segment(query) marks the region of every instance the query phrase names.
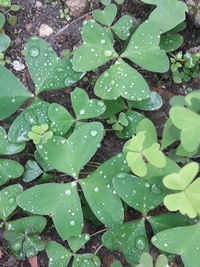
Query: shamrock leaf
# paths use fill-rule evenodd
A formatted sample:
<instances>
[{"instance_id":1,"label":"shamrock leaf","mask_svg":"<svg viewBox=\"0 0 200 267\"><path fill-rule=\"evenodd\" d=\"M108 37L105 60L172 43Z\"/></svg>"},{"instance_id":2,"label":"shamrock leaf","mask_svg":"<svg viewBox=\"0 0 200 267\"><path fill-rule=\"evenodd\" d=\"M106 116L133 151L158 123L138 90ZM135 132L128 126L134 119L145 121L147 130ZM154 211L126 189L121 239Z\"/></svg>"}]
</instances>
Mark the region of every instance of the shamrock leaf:
<instances>
[{"instance_id":1,"label":"shamrock leaf","mask_svg":"<svg viewBox=\"0 0 200 267\"><path fill-rule=\"evenodd\" d=\"M78 236L73 236L71 237L67 240L69 245L73 252L76 252L77 251L82 247L89 241L90 237L90 235L88 234L84 234L86 233L82 234Z\"/></svg>"},{"instance_id":2,"label":"shamrock leaf","mask_svg":"<svg viewBox=\"0 0 200 267\"><path fill-rule=\"evenodd\" d=\"M34 96L33 95L33 94L27 91L23 84L8 70L4 67L0 65L0 97L1 105L0 116L0 120L2 120L8 117L14 113L26 100Z\"/></svg>"},{"instance_id":3,"label":"shamrock leaf","mask_svg":"<svg viewBox=\"0 0 200 267\"><path fill-rule=\"evenodd\" d=\"M116 114L121 111L127 108L126 107L126 106L124 102L123 98L119 98L115 100L105 100L104 103L106 107L106 108L105 112L100 116L103 118L109 118L115 114Z\"/></svg>"},{"instance_id":4,"label":"shamrock leaf","mask_svg":"<svg viewBox=\"0 0 200 267\"><path fill-rule=\"evenodd\" d=\"M100 267L101 265L100 259L96 256L97 255L86 253L88 254L85 254L75 255L73 265L73 267Z\"/></svg>"},{"instance_id":5,"label":"shamrock leaf","mask_svg":"<svg viewBox=\"0 0 200 267\"><path fill-rule=\"evenodd\" d=\"M110 60L115 58L118 56L116 52L113 47L112 43L105 29L100 26L93 20L85 20L84 23L82 31L82 36L84 43L84 44L77 49L72 60L73 67L75 71L89 71L94 69L104 64ZM91 28L95 33L96 34L91 34Z\"/></svg>"},{"instance_id":6,"label":"shamrock leaf","mask_svg":"<svg viewBox=\"0 0 200 267\"><path fill-rule=\"evenodd\" d=\"M123 267L122 263L119 261L114 261L111 265L111 267Z\"/></svg>"},{"instance_id":7,"label":"shamrock leaf","mask_svg":"<svg viewBox=\"0 0 200 267\"><path fill-rule=\"evenodd\" d=\"M130 35L130 30L133 24L133 20L131 16L125 15L121 17L112 27L112 29L117 36L122 40L126 40Z\"/></svg>"},{"instance_id":8,"label":"shamrock leaf","mask_svg":"<svg viewBox=\"0 0 200 267\"><path fill-rule=\"evenodd\" d=\"M105 7L103 11L101 10L96 10L92 12L93 18L100 23L105 25L107 26L111 26L115 18L117 13L117 9L116 5L112 4L110 4Z\"/></svg>"},{"instance_id":9,"label":"shamrock leaf","mask_svg":"<svg viewBox=\"0 0 200 267\"><path fill-rule=\"evenodd\" d=\"M180 130L176 128L172 122L172 120L170 119L168 119L165 124L164 127L162 137L162 143L161 148L162 150L166 148L167 147L172 144L179 139L180 134Z\"/></svg>"},{"instance_id":10,"label":"shamrock leaf","mask_svg":"<svg viewBox=\"0 0 200 267\"><path fill-rule=\"evenodd\" d=\"M139 264L134 267L153 267L154 265L153 266L153 261L152 256L148 253L143 253L141 256L140 260L140 264ZM164 255L159 255L157 259L156 260L155 267L166 267L170 266L168 264L168 260L166 256Z\"/></svg>"},{"instance_id":11,"label":"shamrock leaf","mask_svg":"<svg viewBox=\"0 0 200 267\"><path fill-rule=\"evenodd\" d=\"M144 2L148 4L156 5L158 7L152 11L149 17L149 20L154 22L158 29L159 28L162 32L166 32L170 30L180 23L185 20L185 12L187 12L187 6L184 2L175 0L167 0L163 1L155 0L141 0Z\"/></svg>"},{"instance_id":12,"label":"shamrock leaf","mask_svg":"<svg viewBox=\"0 0 200 267\"><path fill-rule=\"evenodd\" d=\"M9 36L3 33L0 33L0 53L1 53L7 50L11 43L11 40Z\"/></svg>"},{"instance_id":13,"label":"shamrock leaf","mask_svg":"<svg viewBox=\"0 0 200 267\"><path fill-rule=\"evenodd\" d=\"M160 30L153 21L146 21L139 26L133 35L126 49L121 56L129 59L141 67L148 70L155 72L164 72L168 71L169 67L169 60L165 53L159 48L160 38Z\"/></svg>"},{"instance_id":14,"label":"shamrock leaf","mask_svg":"<svg viewBox=\"0 0 200 267\"><path fill-rule=\"evenodd\" d=\"M15 199L21 192L22 194L23 189L21 185L17 184L9 186L0 191L0 219L4 220L5 221L11 214L16 208L17 206Z\"/></svg>"},{"instance_id":15,"label":"shamrock leaf","mask_svg":"<svg viewBox=\"0 0 200 267\"><path fill-rule=\"evenodd\" d=\"M24 210L35 214L42 215L50 215L54 223L56 230L63 240L65 240L73 236L81 235L83 218L82 213L80 201L75 182L66 184L44 184L35 186L25 191L25 192L18 196L17 201L18 205Z\"/></svg>"},{"instance_id":16,"label":"shamrock leaf","mask_svg":"<svg viewBox=\"0 0 200 267\"><path fill-rule=\"evenodd\" d=\"M36 144L45 143L50 139L52 138L53 134L53 132L52 131L48 131L49 127L48 124L43 124L40 126L34 126L32 127L32 131L28 133L28 137L33 140L33 143Z\"/></svg>"},{"instance_id":17,"label":"shamrock leaf","mask_svg":"<svg viewBox=\"0 0 200 267\"><path fill-rule=\"evenodd\" d=\"M47 90L53 90L66 87L72 85L83 77L84 73L77 73L72 69L72 65L70 59L66 58L59 59L51 46L42 39L38 37L34 36L29 39L29 40L26 46L27 53L26 57L26 61L33 80L35 84L36 95L40 93Z\"/></svg>"},{"instance_id":18,"label":"shamrock leaf","mask_svg":"<svg viewBox=\"0 0 200 267\"><path fill-rule=\"evenodd\" d=\"M47 222L45 218L40 216L30 216L6 223L6 230L4 233L4 237L8 242L8 244L12 253L13 254L14 254L17 259L22 259L26 257L30 258L38 254L39 251L44 250L45 246L45 242L41 240L38 234L42 232L43 231L45 227Z\"/></svg>"},{"instance_id":19,"label":"shamrock leaf","mask_svg":"<svg viewBox=\"0 0 200 267\"><path fill-rule=\"evenodd\" d=\"M171 108L169 114L170 114L170 118L175 126L179 129L181 130L180 139L183 146L186 151L192 152L198 148L200 144L200 138L199 134L200 128L200 115L191 110L188 109L184 107L176 106Z\"/></svg>"},{"instance_id":20,"label":"shamrock leaf","mask_svg":"<svg viewBox=\"0 0 200 267\"><path fill-rule=\"evenodd\" d=\"M114 250L118 250L122 251L125 257L129 264L134 265L139 261L140 254L144 252L148 252L149 250L148 240L146 234L144 222L143 218L142 220L137 220L130 222L117 226L113 229L108 230L103 236L102 239L104 245L109 249Z\"/></svg>"},{"instance_id":21,"label":"shamrock leaf","mask_svg":"<svg viewBox=\"0 0 200 267\"><path fill-rule=\"evenodd\" d=\"M166 187L172 190L175 190L180 192L168 195L164 198L164 204L170 211L174 211L179 210L181 214L186 214L191 218L193 218L200 214L200 207L199 209L200 199L199 189L200 187L200 179L197 179L193 182L192 182L197 174L199 169L199 165L195 162L191 162L183 167L179 172L180 173L173 173L164 177L163 182Z\"/></svg>"},{"instance_id":22,"label":"shamrock leaf","mask_svg":"<svg viewBox=\"0 0 200 267\"><path fill-rule=\"evenodd\" d=\"M146 215L149 211L153 209L157 206L162 202L165 195L165 192L160 191L156 184L155 183L151 184L148 183L136 177L126 174L120 173L122 174L119 174L113 178L113 184L115 189L117 193L123 200L126 203L133 208L139 211L144 215ZM156 182L157 176L155 180Z\"/></svg>"},{"instance_id":23,"label":"shamrock leaf","mask_svg":"<svg viewBox=\"0 0 200 267\"><path fill-rule=\"evenodd\" d=\"M104 163L94 171L91 175L86 178L79 181L83 191L85 197L90 207L97 218L102 222L107 225L111 227L115 225L123 222L123 209L122 204L119 197L116 193L112 184L112 178L121 171L128 172L129 169L126 163L124 155L120 154L115 156Z\"/></svg>"},{"instance_id":24,"label":"shamrock leaf","mask_svg":"<svg viewBox=\"0 0 200 267\"><path fill-rule=\"evenodd\" d=\"M91 158L97 150L98 146L102 139L104 130L102 124L98 122L91 122L93 123L88 123L78 128L73 132L68 139L63 138L58 136L54 136L53 138L49 139L47 143L38 145L37 150L44 159L49 164L58 170L73 176L74 177L78 177L79 172L84 166Z\"/></svg>"},{"instance_id":25,"label":"shamrock leaf","mask_svg":"<svg viewBox=\"0 0 200 267\"><path fill-rule=\"evenodd\" d=\"M95 85L94 91L96 95L104 99L110 100L115 99L121 96L126 99L133 100L141 101L141 100L149 98L150 91L148 86L146 82L139 72L134 69L126 63L123 59L118 59L112 66L99 77Z\"/></svg>"},{"instance_id":26,"label":"shamrock leaf","mask_svg":"<svg viewBox=\"0 0 200 267\"><path fill-rule=\"evenodd\" d=\"M89 99L88 95L83 89L79 88L75 88L75 89L71 94L71 100L74 111L76 115L77 120L82 120L100 116L100 115L104 113L106 109L106 107L102 101L94 99Z\"/></svg>"},{"instance_id":27,"label":"shamrock leaf","mask_svg":"<svg viewBox=\"0 0 200 267\"><path fill-rule=\"evenodd\" d=\"M46 249L49 260L49 262L48 266L51 267L59 267L57 266L63 267L68 266L69 263L72 256L72 253L63 246L56 242L55 242L52 241L47 243Z\"/></svg>"},{"instance_id":28,"label":"shamrock leaf","mask_svg":"<svg viewBox=\"0 0 200 267\"><path fill-rule=\"evenodd\" d=\"M29 182L40 176L43 172L37 163L38 162L36 162L32 160L28 160L26 163L25 168L26 169L23 176L23 180L26 182Z\"/></svg>"},{"instance_id":29,"label":"shamrock leaf","mask_svg":"<svg viewBox=\"0 0 200 267\"><path fill-rule=\"evenodd\" d=\"M3 27L5 23L5 15L4 14L0 12L0 28L4 28Z\"/></svg>"},{"instance_id":30,"label":"shamrock leaf","mask_svg":"<svg viewBox=\"0 0 200 267\"><path fill-rule=\"evenodd\" d=\"M151 241L152 241L153 245L160 249L169 253L179 254L180 255L185 267L197 267L199 266L200 256L199 252L200 246L200 223L196 223L196 224L189 226L178 227L166 230L163 231L154 236Z\"/></svg>"},{"instance_id":31,"label":"shamrock leaf","mask_svg":"<svg viewBox=\"0 0 200 267\"><path fill-rule=\"evenodd\" d=\"M0 155L10 155L18 153L25 149L25 143L14 143L9 140L6 132L3 127L0 127Z\"/></svg>"},{"instance_id":32,"label":"shamrock leaf","mask_svg":"<svg viewBox=\"0 0 200 267\"><path fill-rule=\"evenodd\" d=\"M10 179L14 179L19 177L23 175L24 169L22 165L15 161L7 159L0 159L0 186L8 182Z\"/></svg>"},{"instance_id":33,"label":"shamrock leaf","mask_svg":"<svg viewBox=\"0 0 200 267\"><path fill-rule=\"evenodd\" d=\"M183 43L183 37L181 35L177 34L167 33L168 34L161 35L160 45L161 49L166 51L167 52L171 52L178 49Z\"/></svg>"}]
</instances>

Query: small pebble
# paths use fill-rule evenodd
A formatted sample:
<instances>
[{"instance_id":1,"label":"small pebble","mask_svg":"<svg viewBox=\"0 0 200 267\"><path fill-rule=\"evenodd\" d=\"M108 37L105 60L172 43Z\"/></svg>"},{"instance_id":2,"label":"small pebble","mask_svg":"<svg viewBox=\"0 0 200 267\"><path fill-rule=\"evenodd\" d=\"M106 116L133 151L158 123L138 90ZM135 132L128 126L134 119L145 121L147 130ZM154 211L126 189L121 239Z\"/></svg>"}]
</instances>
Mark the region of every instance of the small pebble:
<instances>
[{"instance_id":1,"label":"small pebble","mask_svg":"<svg viewBox=\"0 0 200 267\"><path fill-rule=\"evenodd\" d=\"M14 69L17 71L21 71L25 69L25 65L19 61L18 60L14 60L12 64Z\"/></svg>"},{"instance_id":2,"label":"small pebble","mask_svg":"<svg viewBox=\"0 0 200 267\"><path fill-rule=\"evenodd\" d=\"M46 24L42 24L40 27L39 32L39 36L42 37L46 37L50 36L53 32L53 30L50 26Z\"/></svg>"}]
</instances>

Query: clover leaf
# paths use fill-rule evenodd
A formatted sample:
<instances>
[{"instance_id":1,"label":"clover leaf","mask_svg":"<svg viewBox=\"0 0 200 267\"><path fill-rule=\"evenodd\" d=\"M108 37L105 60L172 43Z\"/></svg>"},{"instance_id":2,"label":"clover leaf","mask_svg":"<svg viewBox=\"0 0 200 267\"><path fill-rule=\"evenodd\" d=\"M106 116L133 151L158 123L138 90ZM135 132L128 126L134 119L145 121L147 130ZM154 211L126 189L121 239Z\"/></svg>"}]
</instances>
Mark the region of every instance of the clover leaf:
<instances>
[{"instance_id":1,"label":"clover leaf","mask_svg":"<svg viewBox=\"0 0 200 267\"><path fill-rule=\"evenodd\" d=\"M43 124L39 126L34 126L32 127L32 131L28 133L28 137L33 140L33 143L37 145L38 144L42 143L46 143L48 140L52 138L53 134L53 132L52 131L48 131L49 127L48 124Z\"/></svg>"},{"instance_id":2,"label":"clover leaf","mask_svg":"<svg viewBox=\"0 0 200 267\"><path fill-rule=\"evenodd\" d=\"M23 174L24 170L23 166L19 163L17 161L6 159L0 159L0 186L6 183L11 179L19 178Z\"/></svg>"},{"instance_id":3,"label":"clover leaf","mask_svg":"<svg viewBox=\"0 0 200 267\"><path fill-rule=\"evenodd\" d=\"M38 254L38 252L44 250L45 246L45 242L41 240L41 239L38 234L42 232L43 231L45 227L47 222L45 218L40 216L30 216L6 223L6 230L4 233L4 237L7 241L10 249L13 255L18 259L22 259L26 257L30 258Z\"/></svg>"},{"instance_id":4,"label":"clover leaf","mask_svg":"<svg viewBox=\"0 0 200 267\"><path fill-rule=\"evenodd\" d=\"M199 178L192 182L194 179L197 173L198 173L199 167L198 163L192 162L183 167L178 173L173 173L168 175L164 177L163 182L166 187L172 190L179 191L175 193L168 195L164 198L164 204L170 211L174 211L179 210L181 214L186 214L191 218L193 218L200 214L200 210L199 206L200 202L200 194L198 193L200 189L200 180Z\"/></svg>"},{"instance_id":5,"label":"clover leaf","mask_svg":"<svg viewBox=\"0 0 200 267\"><path fill-rule=\"evenodd\" d=\"M153 245L162 250L169 253L178 254L180 255L185 267L198 267L199 265L200 256L199 252L200 246L200 224L199 222L195 224L190 226L188 226L178 227L162 231L154 236L151 241L152 241Z\"/></svg>"},{"instance_id":6,"label":"clover leaf","mask_svg":"<svg viewBox=\"0 0 200 267\"><path fill-rule=\"evenodd\" d=\"M143 253L141 256L140 260L140 264L139 264L134 267L152 267L154 266L152 256L148 253ZM159 255L156 260L155 267L165 267L169 266L168 264L168 260L166 256L164 255Z\"/></svg>"},{"instance_id":7,"label":"clover leaf","mask_svg":"<svg viewBox=\"0 0 200 267\"><path fill-rule=\"evenodd\" d=\"M130 30L133 24L133 20L131 16L127 15L125 15L121 17L112 27L112 29L117 36L122 40L126 40L130 35Z\"/></svg>"},{"instance_id":8,"label":"clover leaf","mask_svg":"<svg viewBox=\"0 0 200 267\"><path fill-rule=\"evenodd\" d=\"M81 254L75 255L73 263L73 267L77 267L81 266L86 267L100 267L101 265L100 259L95 255L93 254L88 253L86 254Z\"/></svg>"},{"instance_id":9,"label":"clover leaf","mask_svg":"<svg viewBox=\"0 0 200 267\"><path fill-rule=\"evenodd\" d=\"M23 175L23 179L25 182L29 182L33 180L42 174L43 172L37 163L38 162L36 162L32 160L28 160L26 163L25 168L26 169Z\"/></svg>"},{"instance_id":10,"label":"clover leaf","mask_svg":"<svg viewBox=\"0 0 200 267\"><path fill-rule=\"evenodd\" d=\"M112 4L108 5L103 9L105 10L96 10L92 12L92 14L95 20L102 24L103 24L107 26L111 26L117 14L117 9L116 5Z\"/></svg>"}]
</instances>

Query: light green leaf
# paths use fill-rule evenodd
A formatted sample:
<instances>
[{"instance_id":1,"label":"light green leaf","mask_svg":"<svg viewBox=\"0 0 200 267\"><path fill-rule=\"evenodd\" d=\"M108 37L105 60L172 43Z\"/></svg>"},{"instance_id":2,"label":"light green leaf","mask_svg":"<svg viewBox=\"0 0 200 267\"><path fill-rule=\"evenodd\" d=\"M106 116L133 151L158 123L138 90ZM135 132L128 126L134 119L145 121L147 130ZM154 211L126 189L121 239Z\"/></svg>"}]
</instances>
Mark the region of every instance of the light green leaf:
<instances>
[{"instance_id":1,"label":"light green leaf","mask_svg":"<svg viewBox=\"0 0 200 267\"><path fill-rule=\"evenodd\" d=\"M31 93L27 91L21 82L8 70L4 67L0 65L0 97L1 105L0 116L0 120L2 120L8 117L14 113L21 105L26 100L34 96Z\"/></svg>"},{"instance_id":2,"label":"light green leaf","mask_svg":"<svg viewBox=\"0 0 200 267\"><path fill-rule=\"evenodd\" d=\"M156 24L151 21L146 21L139 26L131 38L127 48L121 56L129 59L141 67L148 70L155 72L167 72L169 68L169 60L165 53L159 48L160 38L160 31Z\"/></svg>"},{"instance_id":3,"label":"light green leaf","mask_svg":"<svg viewBox=\"0 0 200 267\"><path fill-rule=\"evenodd\" d=\"M19 177L23 175L24 169L22 165L15 161L7 159L0 159L0 185L2 185L6 183L11 179L14 179Z\"/></svg>"},{"instance_id":4,"label":"light green leaf","mask_svg":"<svg viewBox=\"0 0 200 267\"><path fill-rule=\"evenodd\" d=\"M27 53L26 57L26 61L33 80L35 84L35 88L36 94L40 93L47 90L53 90L62 88L70 86L82 78L84 74L75 72L72 68L72 65L70 59L64 58L59 59L56 54L52 47L42 39L38 37L34 36L29 39L29 40L26 46Z\"/></svg>"},{"instance_id":5,"label":"light green leaf","mask_svg":"<svg viewBox=\"0 0 200 267\"><path fill-rule=\"evenodd\" d=\"M183 43L184 39L183 38L180 34L176 34L166 33L168 34L161 35L160 45L161 49L166 51L167 52L171 52L178 49Z\"/></svg>"},{"instance_id":6,"label":"light green leaf","mask_svg":"<svg viewBox=\"0 0 200 267\"><path fill-rule=\"evenodd\" d=\"M11 41L10 37L5 34L0 33L0 53L5 52L3 51L7 50L10 45Z\"/></svg>"},{"instance_id":7,"label":"light green leaf","mask_svg":"<svg viewBox=\"0 0 200 267\"><path fill-rule=\"evenodd\" d=\"M187 6L184 2L175 0L167 0L163 1L157 0L142 0L143 2L157 6L157 8L153 10L149 17L149 20L154 22L156 26L162 30L162 32L166 32L170 30L176 26L180 23L185 20L185 12L187 12Z\"/></svg>"},{"instance_id":8,"label":"light green leaf","mask_svg":"<svg viewBox=\"0 0 200 267\"><path fill-rule=\"evenodd\" d=\"M88 95L83 89L79 88L75 88L75 89L71 94L71 100L74 111L78 120L90 119L91 118L97 117L104 113L106 109L106 107L102 101L95 99L89 99Z\"/></svg>"},{"instance_id":9,"label":"light green leaf","mask_svg":"<svg viewBox=\"0 0 200 267\"><path fill-rule=\"evenodd\" d=\"M149 163L158 168L163 168L166 164L166 160L165 155L158 149L160 149L160 145L158 143L154 143L151 147L148 148L143 151L143 154L148 161Z\"/></svg>"},{"instance_id":10,"label":"light green leaf","mask_svg":"<svg viewBox=\"0 0 200 267\"><path fill-rule=\"evenodd\" d=\"M114 64L99 77L95 85L95 94L101 98L109 100L116 99L121 96L126 99L140 101L149 98L150 91L148 86L146 82L139 72L134 69L127 64L124 60L118 59Z\"/></svg>"},{"instance_id":11,"label":"light green leaf","mask_svg":"<svg viewBox=\"0 0 200 267\"><path fill-rule=\"evenodd\" d=\"M94 69L104 64L110 60L115 58L119 56L117 54L113 47L111 40L107 33L105 29L100 26L93 20L85 20L84 23L82 31L82 36L84 43L84 45L80 46L75 53L73 58L72 61L73 67L75 71L89 71ZM91 28L94 33L96 34L91 34Z\"/></svg>"},{"instance_id":12,"label":"light green leaf","mask_svg":"<svg viewBox=\"0 0 200 267\"><path fill-rule=\"evenodd\" d=\"M165 124L164 127L162 137L162 143L161 148L162 150L166 148L167 147L172 144L179 139L180 134L180 130L175 127L172 122L171 119L168 119Z\"/></svg>"},{"instance_id":13,"label":"light green leaf","mask_svg":"<svg viewBox=\"0 0 200 267\"><path fill-rule=\"evenodd\" d=\"M89 241L90 237L90 235L88 234L84 234L86 233L82 234L78 236L73 236L71 237L67 240L69 245L73 252L76 252L77 251L82 247Z\"/></svg>"},{"instance_id":14,"label":"light green leaf","mask_svg":"<svg viewBox=\"0 0 200 267\"><path fill-rule=\"evenodd\" d=\"M87 254L83 254L75 255L73 265L73 267L100 267L101 265L100 259L95 255L93 254L89 254L89 253Z\"/></svg>"},{"instance_id":15,"label":"light green leaf","mask_svg":"<svg viewBox=\"0 0 200 267\"><path fill-rule=\"evenodd\" d=\"M199 267L200 255L199 251L200 247L200 223L199 223L189 226L179 227L166 230L159 233L152 238L152 241L153 245L160 249L169 253L178 254L181 256L183 262L185 267Z\"/></svg>"},{"instance_id":16,"label":"light green leaf","mask_svg":"<svg viewBox=\"0 0 200 267\"><path fill-rule=\"evenodd\" d=\"M23 189L21 185L17 184L9 186L0 191L0 219L4 220L5 221L12 213L16 208L17 206L15 199L18 195L22 193Z\"/></svg>"},{"instance_id":17,"label":"light green leaf","mask_svg":"<svg viewBox=\"0 0 200 267\"><path fill-rule=\"evenodd\" d=\"M11 4L10 0L0 0L0 5L2 5L4 7L10 7L11 5Z\"/></svg>"},{"instance_id":18,"label":"light green leaf","mask_svg":"<svg viewBox=\"0 0 200 267\"><path fill-rule=\"evenodd\" d=\"M78 177L79 172L95 153L103 137L104 131L103 125L98 122L93 122L85 124L81 127L76 129L71 136L67 139L57 136L52 137L54 138L49 139L47 143L43 144L37 146L37 149L40 154L45 160L49 164L55 168L60 171L68 174L74 177Z\"/></svg>"},{"instance_id":19,"label":"light green leaf","mask_svg":"<svg viewBox=\"0 0 200 267\"><path fill-rule=\"evenodd\" d=\"M103 9L105 10L102 10L98 9L92 12L93 18L98 22L102 24L107 26L111 26L113 22L115 19L117 13L117 9L116 5L112 4L108 5Z\"/></svg>"},{"instance_id":20,"label":"light green leaf","mask_svg":"<svg viewBox=\"0 0 200 267\"><path fill-rule=\"evenodd\" d=\"M80 201L75 182L66 184L48 184L38 185L31 188L27 190L23 193L17 198L17 202L20 207L26 211L36 214L43 215L50 215L54 223L56 230L63 240L65 240L72 236L75 236L81 234L82 228L83 219Z\"/></svg>"},{"instance_id":21,"label":"light green leaf","mask_svg":"<svg viewBox=\"0 0 200 267\"><path fill-rule=\"evenodd\" d=\"M122 40L126 40L130 35L130 30L133 24L133 20L132 17L128 15L125 15L121 17L112 27L112 29L118 37Z\"/></svg>"},{"instance_id":22,"label":"light green leaf","mask_svg":"<svg viewBox=\"0 0 200 267\"><path fill-rule=\"evenodd\" d=\"M67 249L63 246L56 242L50 241L52 242L48 242L46 249L49 260L49 262L48 266L51 267L64 267L68 266L69 263L72 256L72 253Z\"/></svg>"},{"instance_id":23,"label":"light green leaf","mask_svg":"<svg viewBox=\"0 0 200 267\"><path fill-rule=\"evenodd\" d=\"M146 148L147 148L152 145L158 141L157 138L157 132L155 127L151 120L147 119L148 118L144 118L139 124L137 128L137 130L136 132L138 133L142 131L146 132L145 133L146 138L145 138L143 147Z\"/></svg>"},{"instance_id":24,"label":"light green leaf","mask_svg":"<svg viewBox=\"0 0 200 267\"><path fill-rule=\"evenodd\" d=\"M109 5L111 2L111 0L100 0L101 3L105 5Z\"/></svg>"},{"instance_id":25,"label":"light green leaf","mask_svg":"<svg viewBox=\"0 0 200 267\"><path fill-rule=\"evenodd\" d=\"M90 207L97 218L103 223L112 227L123 222L124 217L122 204L119 197L117 196L112 183L112 178L117 174L123 170L123 171L128 173L129 169L126 163L124 155L120 154L110 159L104 163L93 172L90 176L85 179L81 180L80 181L81 186L86 199Z\"/></svg>"},{"instance_id":26,"label":"light green leaf","mask_svg":"<svg viewBox=\"0 0 200 267\"><path fill-rule=\"evenodd\" d=\"M144 181L144 180L137 177L126 174L121 173L114 177L113 182L113 184L115 188L118 195L130 206L136 210L140 211L143 215L146 215L149 211L153 209L161 203L162 203L163 199L165 195L165 192L163 192L157 187L155 191L156 184L150 184Z\"/></svg>"},{"instance_id":27,"label":"light green leaf","mask_svg":"<svg viewBox=\"0 0 200 267\"><path fill-rule=\"evenodd\" d=\"M25 167L25 171L23 176L23 180L26 182L28 182L32 181L41 175L43 172L37 163L38 162L36 162L32 160L28 160L26 163Z\"/></svg>"},{"instance_id":28,"label":"light green leaf","mask_svg":"<svg viewBox=\"0 0 200 267\"><path fill-rule=\"evenodd\" d=\"M119 261L114 261L111 265L111 267L123 267L122 263Z\"/></svg>"},{"instance_id":29,"label":"light green leaf","mask_svg":"<svg viewBox=\"0 0 200 267\"><path fill-rule=\"evenodd\" d=\"M0 12L0 28L2 28L4 26L5 22L5 18L4 14Z\"/></svg>"},{"instance_id":30,"label":"light green leaf","mask_svg":"<svg viewBox=\"0 0 200 267\"><path fill-rule=\"evenodd\" d=\"M153 267L154 265L153 266L153 261L152 256L148 253L143 253L141 256L140 260L140 264L139 264L134 267ZM168 260L166 256L164 255L159 255L157 259L156 260L155 267L166 267L170 266L168 264Z\"/></svg>"},{"instance_id":31,"label":"light green leaf","mask_svg":"<svg viewBox=\"0 0 200 267\"><path fill-rule=\"evenodd\" d=\"M115 250L121 250L129 264L134 265L139 262L139 258L141 253L150 251L149 250L148 239L147 239L145 227L143 218L142 220L137 220L123 224L118 226L113 229L108 230L103 236L102 239L103 243L108 249Z\"/></svg>"}]
</instances>

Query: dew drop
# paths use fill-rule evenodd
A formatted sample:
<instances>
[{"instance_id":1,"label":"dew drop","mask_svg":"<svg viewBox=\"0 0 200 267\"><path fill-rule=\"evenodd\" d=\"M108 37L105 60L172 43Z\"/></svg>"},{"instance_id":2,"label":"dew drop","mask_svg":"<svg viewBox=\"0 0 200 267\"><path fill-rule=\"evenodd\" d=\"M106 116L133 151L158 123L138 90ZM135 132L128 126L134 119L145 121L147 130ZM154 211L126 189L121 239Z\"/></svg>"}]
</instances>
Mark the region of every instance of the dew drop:
<instances>
[{"instance_id":1,"label":"dew drop","mask_svg":"<svg viewBox=\"0 0 200 267\"><path fill-rule=\"evenodd\" d=\"M14 198L11 198L7 201L11 204L14 203Z\"/></svg>"},{"instance_id":2,"label":"dew drop","mask_svg":"<svg viewBox=\"0 0 200 267\"><path fill-rule=\"evenodd\" d=\"M73 221L70 221L70 225L73 226L75 225L75 221L71 220Z\"/></svg>"},{"instance_id":3,"label":"dew drop","mask_svg":"<svg viewBox=\"0 0 200 267\"><path fill-rule=\"evenodd\" d=\"M38 57L40 53L40 52L39 48L35 47L32 47L29 51L29 55L32 57Z\"/></svg>"},{"instance_id":4,"label":"dew drop","mask_svg":"<svg viewBox=\"0 0 200 267\"><path fill-rule=\"evenodd\" d=\"M66 195L71 195L71 190L67 189L65 192Z\"/></svg>"},{"instance_id":5,"label":"dew drop","mask_svg":"<svg viewBox=\"0 0 200 267\"><path fill-rule=\"evenodd\" d=\"M143 250L145 248L146 244L146 240L145 236L141 235L137 237L135 241L135 247L140 250Z\"/></svg>"},{"instance_id":6,"label":"dew drop","mask_svg":"<svg viewBox=\"0 0 200 267\"><path fill-rule=\"evenodd\" d=\"M105 50L104 52L104 56L109 57L112 55L112 51L110 50Z\"/></svg>"},{"instance_id":7,"label":"dew drop","mask_svg":"<svg viewBox=\"0 0 200 267\"><path fill-rule=\"evenodd\" d=\"M79 113L81 114L79 115L84 115L85 114L85 110L83 109L81 109Z\"/></svg>"},{"instance_id":8,"label":"dew drop","mask_svg":"<svg viewBox=\"0 0 200 267\"><path fill-rule=\"evenodd\" d=\"M95 130L91 130L90 132L91 136L95 136L94 137L97 135L97 131Z\"/></svg>"}]
</instances>

